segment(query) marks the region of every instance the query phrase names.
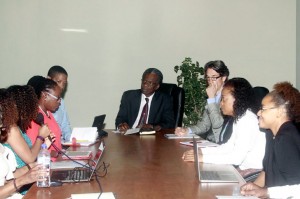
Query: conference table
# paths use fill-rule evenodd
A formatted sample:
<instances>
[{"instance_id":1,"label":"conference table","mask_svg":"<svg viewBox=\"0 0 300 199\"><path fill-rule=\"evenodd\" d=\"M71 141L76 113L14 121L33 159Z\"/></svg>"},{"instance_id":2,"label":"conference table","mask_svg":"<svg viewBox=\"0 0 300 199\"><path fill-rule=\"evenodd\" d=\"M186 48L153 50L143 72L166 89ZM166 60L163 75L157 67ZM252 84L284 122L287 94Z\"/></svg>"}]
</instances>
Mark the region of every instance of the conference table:
<instances>
[{"instance_id":1,"label":"conference table","mask_svg":"<svg viewBox=\"0 0 300 199\"><path fill-rule=\"evenodd\" d=\"M103 192L113 192L116 199L146 199L153 198L158 199L162 198L183 199L203 198L212 199L217 195L232 195L234 189L244 184L244 180L240 176L239 183L199 183L196 173L195 167L193 162L184 162L181 157L184 152L193 148L180 144L180 141L186 141L189 139L165 139L164 133L173 133L175 130L169 130L163 130L153 135L140 135L136 134L130 135L125 135L108 130L108 136L104 137L105 149L102 158L102 163L104 162L107 167L107 174L103 177L99 178ZM24 198L50 198L61 199L70 198L71 194L84 193L99 193L100 189L96 179L89 182L71 183L65 183L61 186L57 187L43 188L37 188L35 184L31 187ZM69 150L97 150L99 143L89 147L70 147Z\"/></svg>"}]
</instances>

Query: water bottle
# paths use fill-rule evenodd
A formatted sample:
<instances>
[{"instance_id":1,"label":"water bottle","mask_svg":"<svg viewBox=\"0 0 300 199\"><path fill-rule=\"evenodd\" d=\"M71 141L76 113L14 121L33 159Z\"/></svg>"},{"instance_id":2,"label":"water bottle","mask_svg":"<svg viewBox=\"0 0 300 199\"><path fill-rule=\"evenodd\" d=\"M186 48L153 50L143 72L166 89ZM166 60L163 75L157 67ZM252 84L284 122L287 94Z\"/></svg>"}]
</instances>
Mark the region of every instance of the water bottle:
<instances>
[{"instance_id":1,"label":"water bottle","mask_svg":"<svg viewBox=\"0 0 300 199\"><path fill-rule=\"evenodd\" d=\"M39 166L38 177L37 183L37 187L50 187L50 162L51 160L49 151L47 150L47 146L45 143L41 145L41 149L39 153L37 158L37 162Z\"/></svg>"}]
</instances>

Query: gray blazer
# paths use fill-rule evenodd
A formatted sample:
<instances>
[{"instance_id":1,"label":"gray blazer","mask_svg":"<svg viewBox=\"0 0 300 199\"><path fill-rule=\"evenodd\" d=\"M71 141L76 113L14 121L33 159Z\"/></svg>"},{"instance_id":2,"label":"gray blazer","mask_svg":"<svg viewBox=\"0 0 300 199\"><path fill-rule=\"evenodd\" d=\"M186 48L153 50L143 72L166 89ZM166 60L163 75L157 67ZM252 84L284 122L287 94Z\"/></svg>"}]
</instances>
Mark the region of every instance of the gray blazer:
<instances>
[{"instance_id":1,"label":"gray blazer","mask_svg":"<svg viewBox=\"0 0 300 199\"><path fill-rule=\"evenodd\" d=\"M202 115L202 119L198 121L196 125L192 126L189 127L193 133L198 134L196 135L201 135L208 132L208 134L206 139L216 143L219 142L219 137L222 127L224 120L223 116L221 113L220 107L219 103L209 103L211 104L206 104L205 109Z\"/></svg>"}]
</instances>

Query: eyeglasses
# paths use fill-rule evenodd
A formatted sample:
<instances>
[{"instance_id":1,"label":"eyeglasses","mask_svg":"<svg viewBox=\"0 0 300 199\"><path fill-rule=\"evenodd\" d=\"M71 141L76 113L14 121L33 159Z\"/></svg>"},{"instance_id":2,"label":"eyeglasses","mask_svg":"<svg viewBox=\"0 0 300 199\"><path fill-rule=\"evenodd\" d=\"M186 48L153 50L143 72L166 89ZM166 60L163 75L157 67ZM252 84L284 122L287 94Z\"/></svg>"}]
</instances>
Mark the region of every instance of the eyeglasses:
<instances>
[{"instance_id":1,"label":"eyeglasses","mask_svg":"<svg viewBox=\"0 0 300 199\"><path fill-rule=\"evenodd\" d=\"M260 110L262 112L264 112L266 110L275 109L279 107L277 106L273 106L275 107L260 107L259 111Z\"/></svg>"},{"instance_id":2,"label":"eyeglasses","mask_svg":"<svg viewBox=\"0 0 300 199\"><path fill-rule=\"evenodd\" d=\"M61 99L61 97L58 97L48 92L44 92L46 93L51 97L57 101L60 101Z\"/></svg>"},{"instance_id":3,"label":"eyeglasses","mask_svg":"<svg viewBox=\"0 0 300 199\"><path fill-rule=\"evenodd\" d=\"M142 84L146 84L147 86L152 87L156 85L157 83L156 82L152 82L147 80L142 80L144 79L141 80Z\"/></svg>"},{"instance_id":4,"label":"eyeglasses","mask_svg":"<svg viewBox=\"0 0 300 199\"><path fill-rule=\"evenodd\" d=\"M210 81L215 81L219 78L223 76L211 77L206 76L204 77L207 81L212 80Z\"/></svg>"}]
</instances>

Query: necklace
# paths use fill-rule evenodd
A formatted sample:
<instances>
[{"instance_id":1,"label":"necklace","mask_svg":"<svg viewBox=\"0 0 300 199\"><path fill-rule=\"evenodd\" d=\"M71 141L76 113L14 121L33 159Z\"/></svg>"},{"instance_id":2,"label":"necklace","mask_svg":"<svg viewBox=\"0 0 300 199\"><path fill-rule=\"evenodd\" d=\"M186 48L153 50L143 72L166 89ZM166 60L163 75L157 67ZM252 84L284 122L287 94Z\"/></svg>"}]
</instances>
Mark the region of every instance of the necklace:
<instances>
[{"instance_id":1,"label":"necklace","mask_svg":"<svg viewBox=\"0 0 300 199\"><path fill-rule=\"evenodd\" d=\"M47 110L46 113L39 105L39 108L44 114L45 115L49 118L50 118L50 116Z\"/></svg>"}]
</instances>

